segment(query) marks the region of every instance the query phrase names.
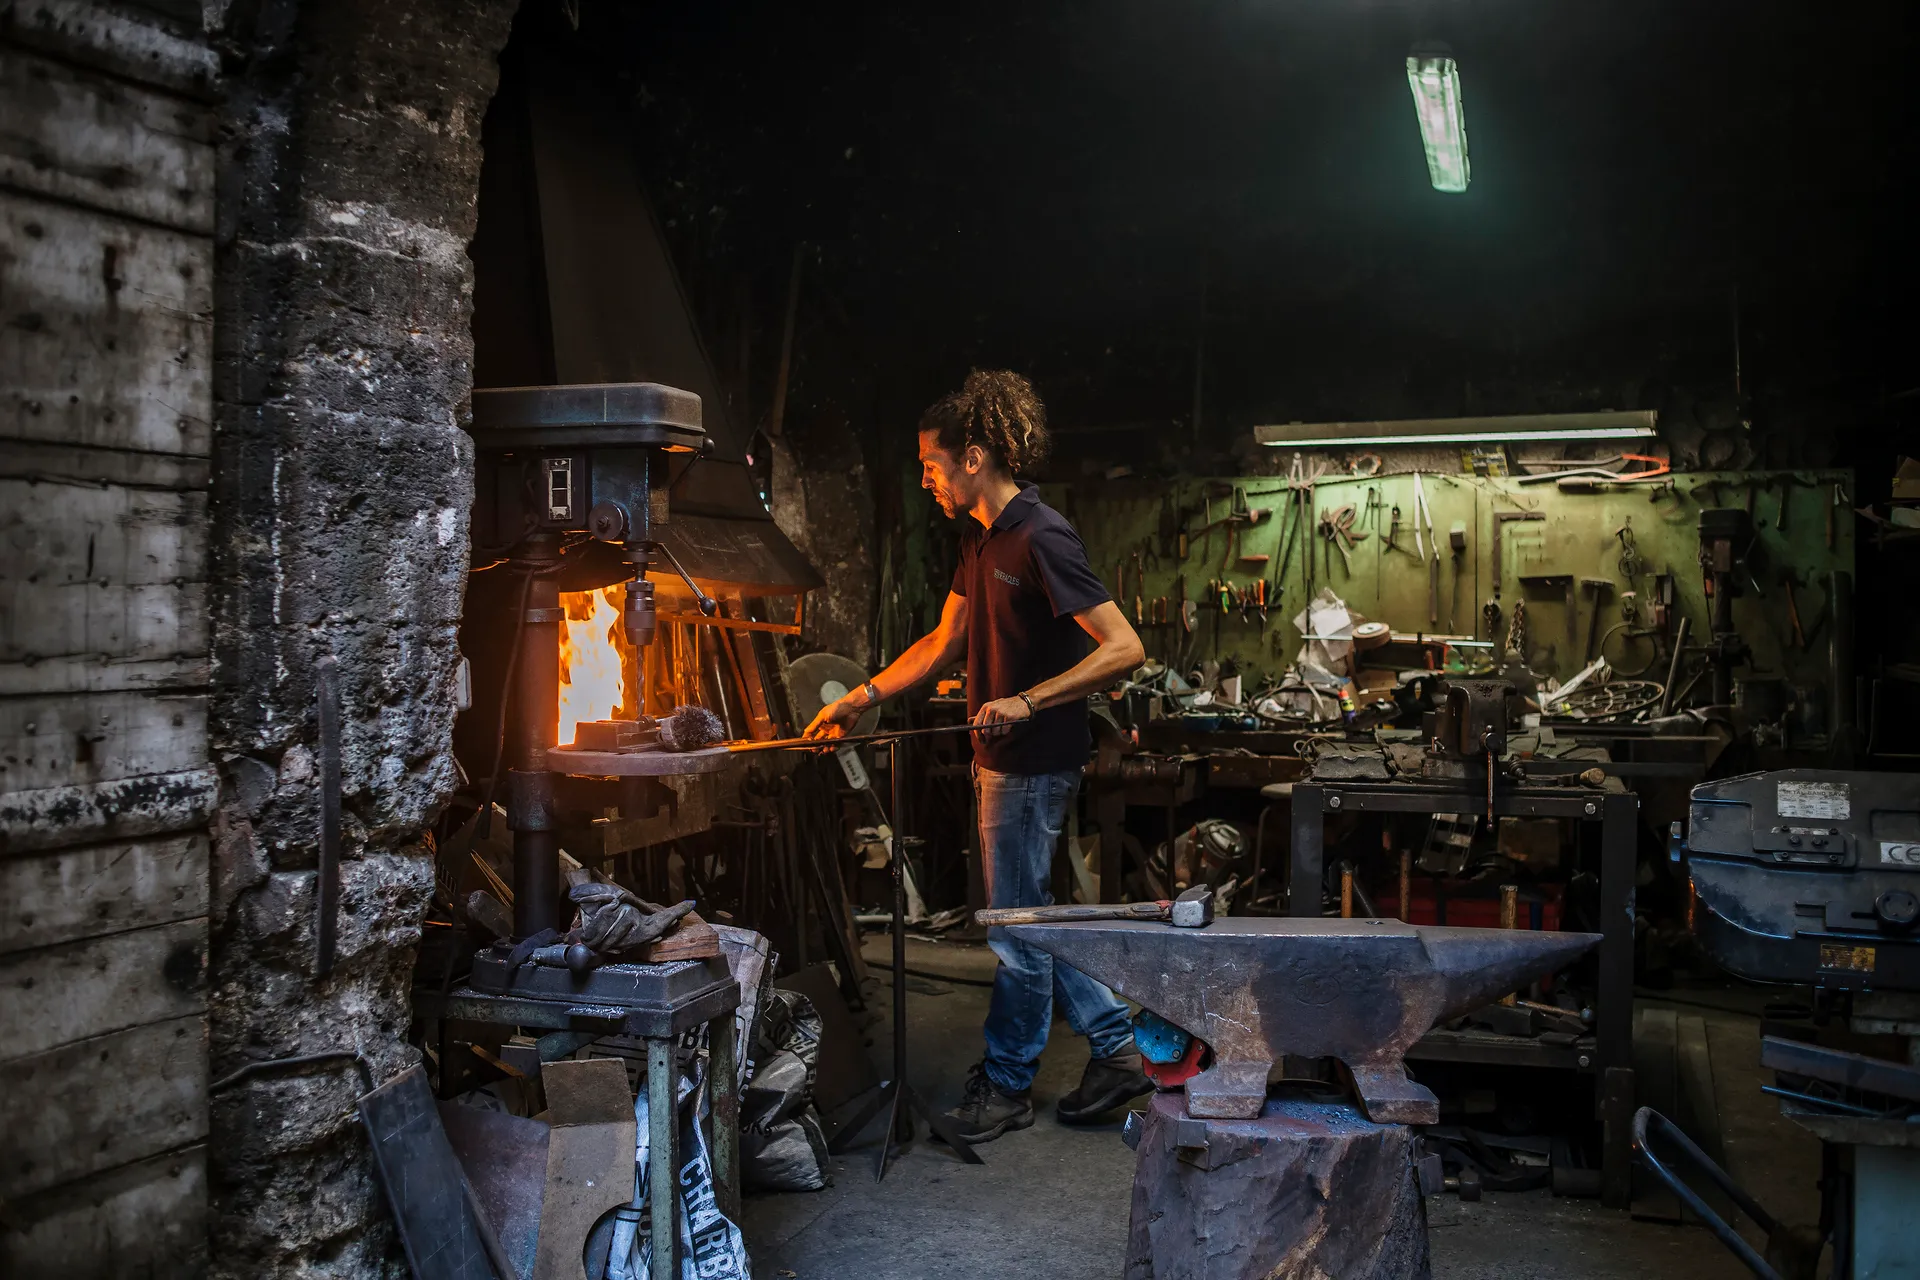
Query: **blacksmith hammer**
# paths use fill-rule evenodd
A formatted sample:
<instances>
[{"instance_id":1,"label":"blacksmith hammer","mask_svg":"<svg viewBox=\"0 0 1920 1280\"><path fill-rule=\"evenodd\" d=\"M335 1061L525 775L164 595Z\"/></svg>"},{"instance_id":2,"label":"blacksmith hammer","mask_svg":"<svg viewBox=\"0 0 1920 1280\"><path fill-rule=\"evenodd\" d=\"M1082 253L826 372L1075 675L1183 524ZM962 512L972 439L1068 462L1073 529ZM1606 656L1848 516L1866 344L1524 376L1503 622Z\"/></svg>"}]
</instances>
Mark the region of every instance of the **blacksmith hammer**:
<instances>
[{"instance_id":1,"label":"blacksmith hammer","mask_svg":"<svg viewBox=\"0 0 1920 1280\"><path fill-rule=\"evenodd\" d=\"M1134 920L1163 921L1180 928L1200 928L1212 923L1214 916L1214 900L1212 887L1202 885L1186 890L1176 899L1117 904L1066 905L981 909L974 913L975 923L984 926L1072 923L1083 921Z\"/></svg>"}]
</instances>

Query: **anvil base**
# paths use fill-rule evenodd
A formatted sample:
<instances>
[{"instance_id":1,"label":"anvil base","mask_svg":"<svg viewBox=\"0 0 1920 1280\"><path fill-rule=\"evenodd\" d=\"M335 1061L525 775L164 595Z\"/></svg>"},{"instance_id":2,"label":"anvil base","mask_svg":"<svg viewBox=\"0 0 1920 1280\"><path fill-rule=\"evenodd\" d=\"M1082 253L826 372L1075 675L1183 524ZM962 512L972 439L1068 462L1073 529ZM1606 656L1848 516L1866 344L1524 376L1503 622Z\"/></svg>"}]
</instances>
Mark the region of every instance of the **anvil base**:
<instances>
[{"instance_id":1,"label":"anvil base","mask_svg":"<svg viewBox=\"0 0 1920 1280\"><path fill-rule=\"evenodd\" d=\"M1347 1280L1426 1280L1431 1275L1425 1211L1413 1163L1414 1134L1405 1126L1373 1123L1349 1104L1270 1099L1258 1119L1199 1121L1189 1117L1179 1091L1153 1095L1138 1145L1125 1280L1304 1280L1331 1276Z\"/></svg>"}]
</instances>

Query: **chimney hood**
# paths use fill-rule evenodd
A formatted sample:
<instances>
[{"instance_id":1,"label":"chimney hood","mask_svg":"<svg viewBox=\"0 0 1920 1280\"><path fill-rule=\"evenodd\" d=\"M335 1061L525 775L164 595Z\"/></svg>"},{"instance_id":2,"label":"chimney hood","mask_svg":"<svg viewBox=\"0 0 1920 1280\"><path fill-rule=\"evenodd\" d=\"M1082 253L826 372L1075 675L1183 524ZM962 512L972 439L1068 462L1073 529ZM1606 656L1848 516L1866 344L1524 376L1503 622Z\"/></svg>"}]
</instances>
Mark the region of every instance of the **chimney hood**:
<instances>
[{"instance_id":1,"label":"chimney hood","mask_svg":"<svg viewBox=\"0 0 1920 1280\"><path fill-rule=\"evenodd\" d=\"M475 387L654 382L698 394L711 447L699 460L675 458L669 488L670 519L660 538L708 591L741 596L798 595L823 584L820 575L774 523L747 465L748 427L735 420L702 341L654 212L640 187L624 106L587 77L549 55L535 53L503 64L501 88L485 121L478 232L470 250L475 266ZM617 551L610 547L571 566L563 589L580 591L622 578ZM663 595L679 587L669 575L658 583Z\"/></svg>"}]
</instances>

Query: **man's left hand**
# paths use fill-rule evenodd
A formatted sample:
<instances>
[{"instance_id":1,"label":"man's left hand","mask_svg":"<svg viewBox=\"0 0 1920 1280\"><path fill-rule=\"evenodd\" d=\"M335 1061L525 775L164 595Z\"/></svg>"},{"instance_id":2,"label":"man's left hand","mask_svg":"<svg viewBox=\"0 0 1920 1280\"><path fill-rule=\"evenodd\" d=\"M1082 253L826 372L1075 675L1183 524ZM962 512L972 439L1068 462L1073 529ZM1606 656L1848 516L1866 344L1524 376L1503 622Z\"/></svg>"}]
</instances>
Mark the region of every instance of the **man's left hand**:
<instances>
[{"instance_id":1,"label":"man's left hand","mask_svg":"<svg viewBox=\"0 0 1920 1280\"><path fill-rule=\"evenodd\" d=\"M998 726L986 730L982 736L995 737L1009 732L1013 725L1030 718L1031 714L1025 701L1018 697L996 699L981 706L973 718L972 724L984 726Z\"/></svg>"}]
</instances>

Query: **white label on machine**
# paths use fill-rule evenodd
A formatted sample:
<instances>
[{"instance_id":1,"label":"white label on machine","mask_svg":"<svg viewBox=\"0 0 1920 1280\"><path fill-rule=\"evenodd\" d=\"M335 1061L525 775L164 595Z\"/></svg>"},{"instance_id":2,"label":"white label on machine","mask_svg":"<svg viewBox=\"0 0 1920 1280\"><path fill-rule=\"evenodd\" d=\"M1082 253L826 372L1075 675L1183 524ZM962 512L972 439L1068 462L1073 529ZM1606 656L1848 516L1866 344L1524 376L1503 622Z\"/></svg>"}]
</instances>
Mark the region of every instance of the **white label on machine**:
<instances>
[{"instance_id":1,"label":"white label on machine","mask_svg":"<svg viewBox=\"0 0 1920 1280\"><path fill-rule=\"evenodd\" d=\"M1907 867L1920 869L1920 843L1912 842L1895 842L1881 841L1880 846L1880 864Z\"/></svg>"},{"instance_id":2,"label":"white label on machine","mask_svg":"<svg viewBox=\"0 0 1920 1280\"><path fill-rule=\"evenodd\" d=\"M1851 817L1850 789L1847 783L1783 782L1776 783L1776 809L1779 816L1836 820L1845 820Z\"/></svg>"}]
</instances>

